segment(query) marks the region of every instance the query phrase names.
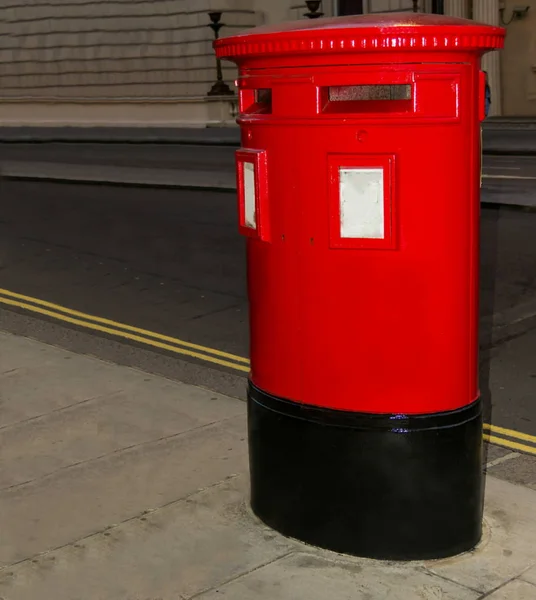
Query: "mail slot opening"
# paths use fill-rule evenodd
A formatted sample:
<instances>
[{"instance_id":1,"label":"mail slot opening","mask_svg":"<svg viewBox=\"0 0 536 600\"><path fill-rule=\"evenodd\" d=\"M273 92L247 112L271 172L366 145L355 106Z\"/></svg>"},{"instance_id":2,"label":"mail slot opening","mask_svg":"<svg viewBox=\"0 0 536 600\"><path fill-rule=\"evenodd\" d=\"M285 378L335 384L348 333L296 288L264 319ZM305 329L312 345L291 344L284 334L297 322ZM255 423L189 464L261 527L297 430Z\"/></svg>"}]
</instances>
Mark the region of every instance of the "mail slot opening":
<instances>
[{"instance_id":1,"label":"mail slot opening","mask_svg":"<svg viewBox=\"0 0 536 600\"><path fill-rule=\"evenodd\" d=\"M323 103L323 112L330 113L391 113L410 112L412 108L412 84L393 84L385 85L375 84L373 85L359 85L329 86L322 89Z\"/></svg>"},{"instance_id":2,"label":"mail slot opening","mask_svg":"<svg viewBox=\"0 0 536 600\"><path fill-rule=\"evenodd\" d=\"M251 114L272 114L272 88L260 88L258 89L247 89L241 90L240 95L241 112Z\"/></svg>"},{"instance_id":3,"label":"mail slot opening","mask_svg":"<svg viewBox=\"0 0 536 600\"><path fill-rule=\"evenodd\" d=\"M256 104L263 105L271 110L272 100L272 89L268 88L261 89L256 89L255 92Z\"/></svg>"}]
</instances>

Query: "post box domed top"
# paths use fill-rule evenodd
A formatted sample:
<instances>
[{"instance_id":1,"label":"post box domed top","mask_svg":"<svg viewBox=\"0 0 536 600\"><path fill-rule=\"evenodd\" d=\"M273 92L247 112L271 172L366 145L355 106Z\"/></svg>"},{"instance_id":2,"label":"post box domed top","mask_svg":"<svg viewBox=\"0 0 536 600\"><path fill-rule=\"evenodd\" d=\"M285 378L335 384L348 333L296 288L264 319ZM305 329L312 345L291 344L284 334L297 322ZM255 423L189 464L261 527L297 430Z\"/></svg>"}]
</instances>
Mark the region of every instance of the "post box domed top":
<instances>
[{"instance_id":1,"label":"post box domed top","mask_svg":"<svg viewBox=\"0 0 536 600\"><path fill-rule=\"evenodd\" d=\"M218 57L231 59L238 63L252 57L303 55L393 51L403 52L420 51L471 51L482 53L503 47L505 32L503 28L479 23L471 20L428 14L404 12L302 20L254 28L235 35L217 40L214 45Z\"/></svg>"}]
</instances>

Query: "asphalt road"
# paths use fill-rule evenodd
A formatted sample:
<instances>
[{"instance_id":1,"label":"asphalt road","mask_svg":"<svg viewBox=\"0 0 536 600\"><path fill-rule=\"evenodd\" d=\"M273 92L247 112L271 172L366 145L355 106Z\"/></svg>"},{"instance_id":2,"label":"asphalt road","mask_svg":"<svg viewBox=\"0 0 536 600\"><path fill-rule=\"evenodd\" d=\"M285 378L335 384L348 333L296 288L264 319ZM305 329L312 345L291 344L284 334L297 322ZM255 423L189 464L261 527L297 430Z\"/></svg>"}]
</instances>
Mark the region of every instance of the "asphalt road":
<instances>
[{"instance_id":1,"label":"asphalt road","mask_svg":"<svg viewBox=\"0 0 536 600\"><path fill-rule=\"evenodd\" d=\"M236 231L235 194L46 183L5 181L1 183L0 236L0 288L101 317L243 357L248 355L248 338L244 243ZM177 356L163 348L157 348L57 319L23 307L2 305L0 327L65 347L237 395L243 395L245 372L184 355ZM536 305L536 213L484 207L482 217L482 315L484 324L492 314L512 315L523 323L524 307ZM536 435L536 406L525 400L522 415L509 395L505 397L500 413L507 428L520 423ZM489 331L483 326L483 345L489 349L493 346ZM515 340L529 330L521 324L510 337Z\"/></svg>"},{"instance_id":2,"label":"asphalt road","mask_svg":"<svg viewBox=\"0 0 536 600\"><path fill-rule=\"evenodd\" d=\"M35 168L40 174L45 164L56 165L60 174L67 172L64 165L71 165L80 174L91 172L90 180L99 175L98 166L103 165L102 175L105 181L116 168L115 177L122 181L119 174L121 169L130 168L129 177L137 177L135 169L140 169L138 176L142 178L150 173L149 182L160 181L163 173L176 173L174 180L187 183L198 172L199 180L218 188L218 181L234 181L234 147L166 144L146 144L52 143L42 144L20 143L0 143L0 173L5 162L8 176L14 165L19 165L17 172L34 173ZM483 200L492 203L503 203L536 207L536 198L532 192L536 185L536 156L490 156L483 156ZM213 178L207 177L207 173L215 174Z\"/></svg>"},{"instance_id":3,"label":"asphalt road","mask_svg":"<svg viewBox=\"0 0 536 600\"><path fill-rule=\"evenodd\" d=\"M196 145L188 146L168 144L95 144L91 143L77 144L60 143L38 144L0 144L0 161L18 161L53 162L71 164L105 164L109 166L119 166L157 168L171 168L207 170L234 170L234 161L235 147L206 146Z\"/></svg>"},{"instance_id":4,"label":"asphalt road","mask_svg":"<svg viewBox=\"0 0 536 600\"><path fill-rule=\"evenodd\" d=\"M222 146L215 146L160 144L110 144L88 143L81 144L63 143L34 144L28 143L0 143L0 161L20 161L55 162L71 164L105 164L109 166L117 166L194 169L205 170L234 170L234 147ZM484 174L494 177L533 177L536 182L536 156L484 156Z\"/></svg>"},{"instance_id":5,"label":"asphalt road","mask_svg":"<svg viewBox=\"0 0 536 600\"><path fill-rule=\"evenodd\" d=\"M190 128L162 127L53 127L4 127L0 126L0 141L15 144L27 141L36 143L65 142L76 144L91 142L96 143L148 143L193 144L198 143L211 146L219 145L238 146L240 135L238 127ZM536 154L536 142L534 134L536 127L534 119L490 120L483 121L483 144L485 153L504 155Z\"/></svg>"}]
</instances>

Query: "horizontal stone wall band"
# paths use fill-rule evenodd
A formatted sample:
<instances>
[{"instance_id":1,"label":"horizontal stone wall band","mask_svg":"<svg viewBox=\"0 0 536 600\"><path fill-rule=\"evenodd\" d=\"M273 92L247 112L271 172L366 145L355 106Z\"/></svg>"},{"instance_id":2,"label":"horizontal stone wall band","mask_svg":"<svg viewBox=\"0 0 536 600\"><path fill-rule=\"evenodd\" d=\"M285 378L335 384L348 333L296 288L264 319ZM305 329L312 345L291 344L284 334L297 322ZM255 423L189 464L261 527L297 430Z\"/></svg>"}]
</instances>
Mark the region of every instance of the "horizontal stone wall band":
<instances>
[{"instance_id":1,"label":"horizontal stone wall band","mask_svg":"<svg viewBox=\"0 0 536 600\"><path fill-rule=\"evenodd\" d=\"M3 98L16 97L64 98L85 97L117 98L128 97L205 96L215 79L215 58L212 46L213 38L208 11L217 7L217 0L67 0L7 0L0 14L0 83ZM254 1L226 0L227 8L224 12L222 37L259 24L262 16L256 12ZM230 85L236 77L236 68L225 64L223 73L225 79Z\"/></svg>"}]
</instances>

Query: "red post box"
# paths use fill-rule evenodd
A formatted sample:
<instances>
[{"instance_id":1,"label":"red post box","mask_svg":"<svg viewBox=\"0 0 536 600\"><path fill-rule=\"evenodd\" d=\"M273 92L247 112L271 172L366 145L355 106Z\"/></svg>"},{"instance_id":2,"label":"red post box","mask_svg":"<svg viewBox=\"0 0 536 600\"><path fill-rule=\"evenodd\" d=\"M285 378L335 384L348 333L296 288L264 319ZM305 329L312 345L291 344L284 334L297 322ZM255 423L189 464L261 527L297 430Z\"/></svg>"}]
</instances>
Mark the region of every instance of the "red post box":
<instances>
[{"instance_id":1,"label":"red post box","mask_svg":"<svg viewBox=\"0 0 536 600\"><path fill-rule=\"evenodd\" d=\"M484 118L485 80L479 64L483 53L503 46L505 30L466 20L422 14L404 13L299 21L274 27L261 27L215 42L217 56L237 62L242 147L237 153L239 222L247 241L251 339L251 370L248 399L252 509L263 521L284 534L335 551L370 557L404 560L445 557L470 549L480 540L482 512L482 414L478 386L478 298L480 171L480 121Z\"/></svg>"}]
</instances>

